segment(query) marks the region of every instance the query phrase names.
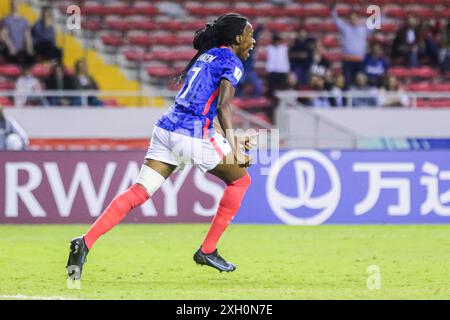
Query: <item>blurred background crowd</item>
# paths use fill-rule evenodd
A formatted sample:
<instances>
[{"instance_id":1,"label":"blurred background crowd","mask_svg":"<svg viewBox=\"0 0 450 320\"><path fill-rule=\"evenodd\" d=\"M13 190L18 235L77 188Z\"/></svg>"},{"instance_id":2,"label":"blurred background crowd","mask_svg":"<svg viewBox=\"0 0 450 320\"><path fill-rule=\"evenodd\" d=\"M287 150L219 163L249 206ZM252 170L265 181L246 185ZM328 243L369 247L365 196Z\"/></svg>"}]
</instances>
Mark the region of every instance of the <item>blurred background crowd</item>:
<instances>
[{"instance_id":1,"label":"blurred background crowd","mask_svg":"<svg viewBox=\"0 0 450 320\"><path fill-rule=\"evenodd\" d=\"M103 73L86 55L75 59L71 50L58 40L58 30L63 34L67 6L75 1L81 8L82 28L75 36L85 42L86 51L91 48L108 63L117 67L142 89L147 87L175 89L180 88L172 80L194 54L191 44L194 31L223 12L236 11L248 16L253 24L257 46L249 59L244 62L245 72L236 94L236 106L252 112L263 121L273 123L273 112L277 104L276 92L280 90L315 91L325 94L300 98L299 102L306 107L339 107L412 106L407 92L424 91L450 91L450 8L447 0L415 0L371 1L381 7L381 29L370 29L367 25L367 2L358 0L330 1L268 1L254 0L199 3L195 1L106 0L48 1L29 0L24 2L38 14L36 19L21 15L17 1L6 1L9 7L0 21L0 90L15 90L15 98L1 95L0 104L7 106L114 106L123 105L116 99L102 100L94 93L84 103L78 95L32 95L43 90L67 92L85 90L116 89L113 84L119 82ZM450 107L449 100L425 102L431 105Z\"/></svg>"}]
</instances>

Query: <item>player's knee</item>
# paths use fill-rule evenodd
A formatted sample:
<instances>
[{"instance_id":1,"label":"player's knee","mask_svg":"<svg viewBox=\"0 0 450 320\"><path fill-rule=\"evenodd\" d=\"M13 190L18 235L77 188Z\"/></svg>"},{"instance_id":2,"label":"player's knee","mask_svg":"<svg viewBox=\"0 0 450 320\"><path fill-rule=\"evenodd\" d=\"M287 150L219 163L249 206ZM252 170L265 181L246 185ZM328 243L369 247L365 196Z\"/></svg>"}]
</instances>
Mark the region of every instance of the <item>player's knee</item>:
<instances>
[{"instance_id":1,"label":"player's knee","mask_svg":"<svg viewBox=\"0 0 450 320\"><path fill-rule=\"evenodd\" d=\"M241 186L248 188L250 186L251 182L251 177L247 171L246 174L240 178L232 182L230 185Z\"/></svg>"},{"instance_id":2,"label":"player's knee","mask_svg":"<svg viewBox=\"0 0 450 320\"><path fill-rule=\"evenodd\" d=\"M144 187L149 195L151 196L161 187L165 180L163 176L153 169L146 165L142 165L140 173L136 181L136 182Z\"/></svg>"}]
</instances>

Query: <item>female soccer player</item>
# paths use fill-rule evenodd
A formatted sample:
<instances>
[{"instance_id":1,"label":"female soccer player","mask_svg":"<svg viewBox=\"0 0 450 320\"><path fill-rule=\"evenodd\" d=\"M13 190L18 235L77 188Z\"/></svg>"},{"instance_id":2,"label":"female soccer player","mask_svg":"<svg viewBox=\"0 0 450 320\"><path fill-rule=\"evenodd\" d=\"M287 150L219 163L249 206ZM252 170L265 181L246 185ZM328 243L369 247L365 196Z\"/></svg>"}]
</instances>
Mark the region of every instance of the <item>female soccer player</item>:
<instances>
[{"instance_id":1,"label":"female soccer player","mask_svg":"<svg viewBox=\"0 0 450 320\"><path fill-rule=\"evenodd\" d=\"M116 225L133 209L141 205L154 194L177 167L181 167L186 163L193 163L203 171L218 177L226 183L225 191L220 201L218 211L202 244L193 257L197 264L210 266L220 271L230 272L236 270L236 266L228 262L219 255L216 246L223 233L237 212L251 181L246 169L250 164L251 158L240 149L232 132L231 103L238 83L243 73L242 60L246 60L255 44L252 26L245 17L234 13L221 15L214 23L209 23L195 34L193 45L198 51L180 76L186 80L171 109L159 119L153 132L149 148L139 175L135 183L127 190L114 198L84 236L78 237L71 241L67 270L69 277L76 280L80 279L82 269L88 253L98 238ZM213 121L216 115L221 128L217 130L226 133L227 139L214 130ZM239 164L237 159L244 159Z\"/></svg>"}]
</instances>

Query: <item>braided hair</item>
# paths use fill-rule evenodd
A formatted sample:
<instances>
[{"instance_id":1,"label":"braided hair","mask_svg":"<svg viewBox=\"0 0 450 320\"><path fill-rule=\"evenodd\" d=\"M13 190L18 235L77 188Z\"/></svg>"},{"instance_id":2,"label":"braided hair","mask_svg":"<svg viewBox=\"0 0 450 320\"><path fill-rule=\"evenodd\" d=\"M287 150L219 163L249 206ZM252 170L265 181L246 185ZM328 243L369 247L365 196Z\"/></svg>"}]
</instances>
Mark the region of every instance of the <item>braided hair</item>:
<instances>
[{"instance_id":1,"label":"braided hair","mask_svg":"<svg viewBox=\"0 0 450 320\"><path fill-rule=\"evenodd\" d=\"M212 48L223 45L227 46L235 44L235 37L242 34L248 22L248 18L236 13L228 13L222 15L212 23L207 23L205 27L196 31L193 42L193 47L198 51L185 68L177 80L180 82L185 78L186 74L201 54Z\"/></svg>"}]
</instances>

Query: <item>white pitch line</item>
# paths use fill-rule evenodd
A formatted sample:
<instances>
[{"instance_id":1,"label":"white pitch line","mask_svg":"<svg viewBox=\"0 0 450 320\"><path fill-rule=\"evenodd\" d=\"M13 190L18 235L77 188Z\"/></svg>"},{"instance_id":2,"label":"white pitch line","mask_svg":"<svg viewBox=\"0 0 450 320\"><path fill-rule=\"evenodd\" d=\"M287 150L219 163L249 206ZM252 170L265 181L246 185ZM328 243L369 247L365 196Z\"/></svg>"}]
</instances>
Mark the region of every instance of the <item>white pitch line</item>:
<instances>
[{"instance_id":1,"label":"white pitch line","mask_svg":"<svg viewBox=\"0 0 450 320\"><path fill-rule=\"evenodd\" d=\"M58 296L28 296L19 294L17 295L0 295L0 299L17 299L36 300L78 300L74 298L73 298Z\"/></svg>"}]
</instances>

